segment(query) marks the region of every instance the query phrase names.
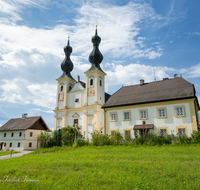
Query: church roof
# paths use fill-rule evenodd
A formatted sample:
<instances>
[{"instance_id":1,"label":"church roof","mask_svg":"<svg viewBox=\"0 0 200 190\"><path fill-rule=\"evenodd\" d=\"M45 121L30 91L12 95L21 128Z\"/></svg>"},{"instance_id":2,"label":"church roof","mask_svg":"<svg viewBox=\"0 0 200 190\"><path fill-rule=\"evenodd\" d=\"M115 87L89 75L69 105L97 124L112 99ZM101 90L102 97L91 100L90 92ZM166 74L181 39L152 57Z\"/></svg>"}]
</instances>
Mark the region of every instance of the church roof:
<instances>
[{"instance_id":1,"label":"church roof","mask_svg":"<svg viewBox=\"0 0 200 190\"><path fill-rule=\"evenodd\" d=\"M1 127L0 126L0 131L19 130L34 129L43 130L47 130L49 129L45 122L44 121L41 116L37 116L35 117L19 118L10 119L10 120ZM43 127L41 129L41 125L36 125L36 124L39 120Z\"/></svg>"},{"instance_id":2,"label":"church roof","mask_svg":"<svg viewBox=\"0 0 200 190\"><path fill-rule=\"evenodd\" d=\"M109 99L103 106L103 108L114 107L118 106L131 105L138 104L155 102L173 100L189 98L196 98L194 85L187 81L183 78L182 77L178 77L178 78L167 79L159 81L147 83L136 85L126 86L121 88L109 98Z\"/></svg>"}]
</instances>

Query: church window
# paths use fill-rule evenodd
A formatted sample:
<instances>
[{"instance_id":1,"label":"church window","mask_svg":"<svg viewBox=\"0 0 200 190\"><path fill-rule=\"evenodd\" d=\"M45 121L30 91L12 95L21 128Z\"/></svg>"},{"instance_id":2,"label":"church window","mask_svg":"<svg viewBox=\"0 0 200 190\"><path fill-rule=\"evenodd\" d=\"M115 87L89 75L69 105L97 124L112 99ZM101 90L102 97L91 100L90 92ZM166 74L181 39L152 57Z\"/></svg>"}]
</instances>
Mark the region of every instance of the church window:
<instances>
[{"instance_id":1,"label":"church window","mask_svg":"<svg viewBox=\"0 0 200 190\"><path fill-rule=\"evenodd\" d=\"M63 84L60 89L61 93L63 90Z\"/></svg>"},{"instance_id":2,"label":"church window","mask_svg":"<svg viewBox=\"0 0 200 190\"><path fill-rule=\"evenodd\" d=\"M94 85L93 84L93 79L90 79L90 86Z\"/></svg>"},{"instance_id":3,"label":"church window","mask_svg":"<svg viewBox=\"0 0 200 190\"><path fill-rule=\"evenodd\" d=\"M12 147L12 142L11 142L9 147Z\"/></svg>"},{"instance_id":4,"label":"church window","mask_svg":"<svg viewBox=\"0 0 200 190\"><path fill-rule=\"evenodd\" d=\"M14 135L13 131L11 134L11 137L15 136Z\"/></svg>"},{"instance_id":5,"label":"church window","mask_svg":"<svg viewBox=\"0 0 200 190\"><path fill-rule=\"evenodd\" d=\"M78 119L74 119L74 125L78 125Z\"/></svg>"},{"instance_id":6,"label":"church window","mask_svg":"<svg viewBox=\"0 0 200 190\"><path fill-rule=\"evenodd\" d=\"M67 84L70 85L68 87L70 92L71 88L72 90L73 84L72 83Z\"/></svg>"},{"instance_id":7,"label":"church window","mask_svg":"<svg viewBox=\"0 0 200 190\"><path fill-rule=\"evenodd\" d=\"M102 80L100 78L100 86L102 86Z\"/></svg>"},{"instance_id":8,"label":"church window","mask_svg":"<svg viewBox=\"0 0 200 190\"><path fill-rule=\"evenodd\" d=\"M4 137L6 137L6 133L4 133Z\"/></svg>"},{"instance_id":9,"label":"church window","mask_svg":"<svg viewBox=\"0 0 200 190\"><path fill-rule=\"evenodd\" d=\"M18 146L16 147L20 147L20 142L18 142Z\"/></svg>"},{"instance_id":10,"label":"church window","mask_svg":"<svg viewBox=\"0 0 200 190\"><path fill-rule=\"evenodd\" d=\"M77 98L76 97L75 102L79 102L79 99Z\"/></svg>"},{"instance_id":11,"label":"church window","mask_svg":"<svg viewBox=\"0 0 200 190\"><path fill-rule=\"evenodd\" d=\"M89 124L92 124L93 122L92 123L93 119L91 117L89 120Z\"/></svg>"},{"instance_id":12,"label":"church window","mask_svg":"<svg viewBox=\"0 0 200 190\"><path fill-rule=\"evenodd\" d=\"M34 133L30 132L30 136L31 138L33 134Z\"/></svg>"}]
</instances>

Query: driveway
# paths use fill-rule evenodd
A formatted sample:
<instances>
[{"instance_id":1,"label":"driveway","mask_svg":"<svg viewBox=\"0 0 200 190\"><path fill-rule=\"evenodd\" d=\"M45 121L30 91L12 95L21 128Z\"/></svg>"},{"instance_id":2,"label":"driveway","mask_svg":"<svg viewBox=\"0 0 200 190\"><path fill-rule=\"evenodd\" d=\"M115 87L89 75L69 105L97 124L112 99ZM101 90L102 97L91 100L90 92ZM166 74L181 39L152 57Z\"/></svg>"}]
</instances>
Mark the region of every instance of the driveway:
<instances>
[{"instance_id":1,"label":"driveway","mask_svg":"<svg viewBox=\"0 0 200 190\"><path fill-rule=\"evenodd\" d=\"M21 156L29 153L33 151L23 151L20 153L12 154L12 157L10 157L10 153L9 155L0 156L0 160L5 159L11 158L16 157L20 157Z\"/></svg>"}]
</instances>

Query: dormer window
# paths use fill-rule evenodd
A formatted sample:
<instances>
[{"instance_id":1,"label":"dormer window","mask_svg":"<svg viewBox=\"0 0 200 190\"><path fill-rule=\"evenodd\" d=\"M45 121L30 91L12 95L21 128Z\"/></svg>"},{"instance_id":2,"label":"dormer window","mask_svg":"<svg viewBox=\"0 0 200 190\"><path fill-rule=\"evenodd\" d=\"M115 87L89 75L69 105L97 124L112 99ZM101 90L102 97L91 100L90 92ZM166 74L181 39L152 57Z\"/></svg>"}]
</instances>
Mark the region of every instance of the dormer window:
<instances>
[{"instance_id":1,"label":"dormer window","mask_svg":"<svg viewBox=\"0 0 200 190\"><path fill-rule=\"evenodd\" d=\"M93 86L93 79L90 79L90 86Z\"/></svg>"}]
</instances>

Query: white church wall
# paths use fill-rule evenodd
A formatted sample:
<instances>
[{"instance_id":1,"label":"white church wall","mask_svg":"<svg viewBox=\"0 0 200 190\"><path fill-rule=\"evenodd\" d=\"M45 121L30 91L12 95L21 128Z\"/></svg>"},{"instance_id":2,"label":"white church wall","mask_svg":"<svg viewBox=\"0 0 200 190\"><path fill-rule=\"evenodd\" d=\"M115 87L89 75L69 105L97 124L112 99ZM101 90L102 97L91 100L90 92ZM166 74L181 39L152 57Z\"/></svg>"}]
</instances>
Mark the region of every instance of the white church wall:
<instances>
[{"instance_id":1,"label":"white church wall","mask_svg":"<svg viewBox=\"0 0 200 190\"><path fill-rule=\"evenodd\" d=\"M81 98L81 92L76 92L78 93L74 93L74 101L73 99L74 103L75 108L76 107L80 107L80 103L81 99L80 96ZM78 102L75 101L77 98Z\"/></svg>"},{"instance_id":2,"label":"white church wall","mask_svg":"<svg viewBox=\"0 0 200 190\"><path fill-rule=\"evenodd\" d=\"M58 108L62 108L64 105L64 101L60 101L62 102L58 102Z\"/></svg>"},{"instance_id":3,"label":"white church wall","mask_svg":"<svg viewBox=\"0 0 200 190\"><path fill-rule=\"evenodd\" d=\"M103 92L103 85L102 83L102 86L98 86L98 101L102 106L104 104L103 99L105 98L102 96L105 96ZM103 83L103 81L101 82Z\"/></svg>"},{"instance_id":4,"label":"white church wall","mask_svg":"<svg viewBox=\"0 0 200 190\"><path fill-rule=\"evenodd\" d=\"M81 94L82 98L81 96L81 105L82 107L85 103L85 91L82 91Z\"/></svg>"},{"instance_id":5,"label":"white church wall","mask_svg":"<svg viewBox=\"0 0 200 190\"><path fill-rule=\"evenodd\" d=\"M73 95L73 93L68 93L68 96L67 107L72 107Z\"/></svg>"},{"instance_id":6,"label":"white church wall","mask_svg":"<svg viewBox=\"0 0 200 190\"><path fill-rule=\"evenodd\" d=\"M79 83L76 83L70 92L81 91L79 90L84 90L83 86Z\"/></svg>"}]
</instances>

